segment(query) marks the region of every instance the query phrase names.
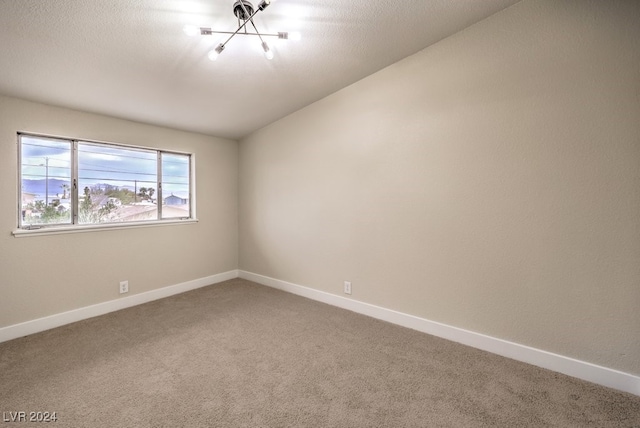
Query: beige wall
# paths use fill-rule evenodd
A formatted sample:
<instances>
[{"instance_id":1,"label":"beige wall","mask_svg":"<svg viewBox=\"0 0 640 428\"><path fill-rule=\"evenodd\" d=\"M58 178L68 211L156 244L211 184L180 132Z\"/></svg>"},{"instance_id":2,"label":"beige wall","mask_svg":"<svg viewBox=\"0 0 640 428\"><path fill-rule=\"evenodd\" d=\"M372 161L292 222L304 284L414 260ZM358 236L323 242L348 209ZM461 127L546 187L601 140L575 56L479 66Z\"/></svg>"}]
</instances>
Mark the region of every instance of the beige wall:
<instances>
[{"instance_id":1,"label":"beige wall","mask_svg":"<svg viewBox=\"0 0 640 428\"><path fill-rule=\"evenodd\" d=\"M237 142L152 126L4 97L0 98L0 218L0 327L6 326L119 298L118 285L120 280L129 280L130 293L126 296L237 269L237 169L238 155ZM24 131L177 150L194 153L196 162L197 212L200 221L196 224L18 238L10 234L17 226L17 131Z\"/></svg>"},{"instance_id":2,"label":"beige wall","mask_svg":"<svg viewBox=\"0 0 640 428\"><path fill-rule=\"evenodd\" d=\"M631 373L640 376L640 92L640 1L588 1L526 0L259 131L240 142L240 269L342 295L343 280L352 280L354 299Z\"/></svg>"}]
</instances>

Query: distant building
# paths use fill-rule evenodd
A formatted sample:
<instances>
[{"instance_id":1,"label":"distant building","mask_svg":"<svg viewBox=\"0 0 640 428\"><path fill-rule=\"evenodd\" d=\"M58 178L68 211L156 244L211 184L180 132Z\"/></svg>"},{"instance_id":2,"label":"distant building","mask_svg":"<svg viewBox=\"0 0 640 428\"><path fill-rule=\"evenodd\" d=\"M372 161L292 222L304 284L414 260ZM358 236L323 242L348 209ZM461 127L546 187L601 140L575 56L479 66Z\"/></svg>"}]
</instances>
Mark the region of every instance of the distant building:
<instances>
[{"instance_id":1,"label":"distant building","mask_svg":"<svg viewBox=\"0 0 640 428\"><path fill-rule=\"evenodd\" d=\"M22 201L23 205L25 205L29 203L35 202L36 197L37 195L33 193L22 192Z\"/></svg>"},{"instance_id":2,"label":"distant building","mask_svg":"<svg viewBox=\"0 0 640 428\"><path fill-rule=\"evenodd\" d=\"M21 210L22 218L23 222L27 216L32 216L33 212L31 208L27 208L27 205L34 203L37 195L33 193L22 192L22 205Z\"/></svg>"},{"instance_id":3,"label":"distant building","mask_svg":"<svg viewBox=\"0 0 640 428\"><path fill-rule=\"evenodd\" d=\"M164 204L167 205L184 205L188 203L188 198L182 198L178 196L171 194L171 196L165 198L164 200Z\"/></svg>"}]
</instances>

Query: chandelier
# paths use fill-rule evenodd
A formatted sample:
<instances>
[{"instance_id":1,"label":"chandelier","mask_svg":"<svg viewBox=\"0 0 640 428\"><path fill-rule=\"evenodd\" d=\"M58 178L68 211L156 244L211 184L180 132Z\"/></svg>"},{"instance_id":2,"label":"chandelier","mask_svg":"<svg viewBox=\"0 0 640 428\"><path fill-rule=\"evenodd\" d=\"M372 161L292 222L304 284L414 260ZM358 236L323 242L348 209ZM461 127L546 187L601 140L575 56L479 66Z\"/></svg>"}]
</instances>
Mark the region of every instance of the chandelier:
<instances>
[{"instance_id":1,"label":"chandelier","mask_svg":"<svg viewBox=\"0 0 640 428\"><path fill-rule=\"evenodd\" d=\"M183 30L188 36L203 35L225 34L230 36L225 41L221 43L214 49L209 52L208 56L210 60L215 61L224 50L231 39L236 35L257 36L259 39L266 58L270 60L274 57L273 53L265 39L271 37L288 40L300 40L300 34L296 32L263 33L259 32L254 22L253 18L258 12L263 11L276 0L261 0L256 9L248 0L237 0L233 5L233 14L237 18L238 28L234 31L219 31L213 30L209 27L198 27L191 25L186 25ZM249 24L255 32L247 31Z\"/></svg>"}]
</instances>

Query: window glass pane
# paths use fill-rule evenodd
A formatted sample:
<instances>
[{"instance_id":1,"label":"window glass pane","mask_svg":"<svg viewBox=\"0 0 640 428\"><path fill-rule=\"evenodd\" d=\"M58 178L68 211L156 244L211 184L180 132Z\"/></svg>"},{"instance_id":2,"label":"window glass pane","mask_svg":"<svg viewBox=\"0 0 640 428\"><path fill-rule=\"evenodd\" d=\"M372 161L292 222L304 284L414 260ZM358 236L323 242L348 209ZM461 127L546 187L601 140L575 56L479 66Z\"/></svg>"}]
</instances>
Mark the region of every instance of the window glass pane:
<instances>
[{"instance_id":1,"label":"window glass pane","mask_svg":"<svg viewBox=\"0 0 640 428\"><path fill-rule=\"evenodd\" d=\"M154 220L158 219L156 200L157 178L157 151L137 149L91 143L78 142L78 224L93 224L97 223Z\"/></svg>"},{"instance_id":2,"label":"window glass pane","mask_svg":"<svg viewBox=\"0 0 640 428\"><path fill-rule=\"evenodd\" d=\"M20 135L21 149L21 225L56 224L67 224L71 222L71 162L72 144L68 141L40 137Z\"/></svg>"},{"instance_id":3,"label":"window glass pane","mask_svg":"<svg viewBox=\"0 0 640 428\"><path fill-rule=\"evenodd\" d=\"M159 220L160 207L162 207L162 219L181 219L192 218L193 210L191 182L191 154L166 153L155 149L124 146L116 144L81 141L52 137L18 134L19 145L20 191L18 203L20 214L19 226L24 228L74 224L88 225L93 224Z\"/></svg>"},{"instance_id":4,"label":"window glass pane","mask_svg":"<svg viewBox=\"0 0 640 428\"><path fill-rule=\"evenodd\" d=\"M190 186L190 156L177 154L161 153L162 165L162 219L175 218L189 218L191 213Z\"/></svg>"}]
</instances>

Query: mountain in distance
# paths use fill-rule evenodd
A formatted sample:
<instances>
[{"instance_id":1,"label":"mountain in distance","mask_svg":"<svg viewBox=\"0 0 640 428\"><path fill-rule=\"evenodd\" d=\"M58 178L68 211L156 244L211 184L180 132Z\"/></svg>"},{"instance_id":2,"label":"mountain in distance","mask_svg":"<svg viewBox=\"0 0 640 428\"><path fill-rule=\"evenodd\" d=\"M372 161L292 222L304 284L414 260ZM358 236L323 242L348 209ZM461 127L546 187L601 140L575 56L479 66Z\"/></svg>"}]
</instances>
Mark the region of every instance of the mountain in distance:
<instances>
[{"instance_id":1,"label":"mountain in distance","mask_svg":"<svg viewBox=\"0 0 640 428\"><path fill-rule=\"evenodd\" d=\"M46 179L22 179L22 192L45 196L46 192ZM62 184L66 184L70 186L71 182L61 179L51 178L48 180L49 184L49 193L50 197L63 192ZM135 187L136 186L115 186L121 189L126 189L133 192ZM108 184L100 183L90 185L104 188L108 186ZM144 185L139 185L138 188L145 187Z\"/></svg>"},{"instance_id":2,"label":"mountain in distance","mask_svg":"<svg viewBox=\"0 0 640 428\"><path fill-rule=\"evenodd\" d=\"M46 185L47 179L39 179L35 180L31 179L22 179L22 191L25 193L30 193L38 195L46 195ZM70 186L70 181L61 180L61 179L50 178L48 181L48 186L49 196L51 197L59 193L62 194L63 190L62 185L66 184Z\"/></svg>"}]
</instances>

